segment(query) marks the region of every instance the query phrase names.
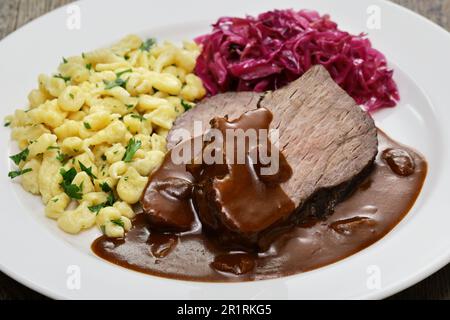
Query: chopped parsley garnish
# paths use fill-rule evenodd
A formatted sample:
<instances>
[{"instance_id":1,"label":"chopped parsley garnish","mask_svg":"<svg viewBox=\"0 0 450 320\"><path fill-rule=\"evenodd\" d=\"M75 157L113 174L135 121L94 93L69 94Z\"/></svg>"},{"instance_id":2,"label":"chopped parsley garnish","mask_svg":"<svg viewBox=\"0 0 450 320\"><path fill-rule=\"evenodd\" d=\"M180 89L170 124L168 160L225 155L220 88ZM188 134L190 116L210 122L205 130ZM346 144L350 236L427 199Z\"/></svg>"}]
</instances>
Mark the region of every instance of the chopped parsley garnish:
<instances>
[{"instance_id":1,"label":"chopped parsley garnish","mask_svg":"<svg viewBox=\"0 0 450 320\"><path fill-rule=\"evenodd\" d=\"M81 170L87 173L88 175L89 176L94 179L98 179L97 178L92 172L92 167L87 168L82 162L78 161L79 165Z\"/></svg>"},{"instance_id":2,"label":"chopped parsley garnish","mask_svg":"<svg viewBox=\"0 0 450 320\"><path fill-rule=\"evenodd\" d=\"M64 168L61 168L60 171L61 176L62 174L63 179L63 183L67 183L68 184L72 183L72 182L75 177L77 173L76 169L74 168L72 168L66 171Z\"/></svg>"},{"instance_id":3,"label":"chopped parsley garnish","mask_svg":"<svg viewBox=\"0 0 450 320\"><path fill-rule=\"evenodd\" d=\"M100 184L100 186L102 190L103 191L107 193L107 192L111 192L112 190L108 183L106 182L104 182Z\"/></svg>"},{"instance_id":4,"label":"chopped parsley garnish","mask_svg":"<svg viewBox=\"0 0 450 320\"><path fill-rule=\"evenodd\" d=\"M74 184L69 184L67 185L65 184L60 185L62 186L64 191L69 197L73 199L80 200L82 199L82 186L78 186Z\"/></svg>"},{"instance_id":5,"label":"chopped parsley garnish","mask_svg":"<svg viewBox=\"0 0 450 320\"><path fill-rule=\"evenodd\" d=\"M102 208L110 206L113 206L116 200L111 188L106 182L104 182L100 184L100 186L103 192L108 193L107 200L103 203L96 205L94 205L87 208L92 212L94 212L97 214Z\"/></svg>"},{"instance_id":6,"label":"chopped parsley garnish","mask_svg":"<svg viewBox=\"0 0 450 320\"><path fill-rule=\"evenodd\" d=\"M143 51L145 51L149 52L152 47L156 44L156 39L152 38L148 39L144 42L141 45L139 49Z\"/></svg>"},{"instance_id":7,"label":"chopped parsley garnish","mask_svg":"<svg viewBox=\"0 0 450 320\"><path fill-rule=\"evenodd\" d=\"M64 64L68 62L66 58L64 56L62 59Z\"/></svg>"},{"instance_id":8,"label":"chopped parsley garnish","mask_svg":"<svg viewBox=\"0 0 450 320\"><path fill-rule=\"evenodd\" d=\"M111 191L108 195L106 203L107 206L112 206L115 202L116 201L115 198L113 191L112 193Z\"/></svg>"},{"instance_id":9,"label":"chopped parsley garnish","mask_svg":"<svg viewBox=\"0 0 450 320\"><path fill-rule=\"evenodd\" d=\"M6 122L5 124L4 122L4 127L6 127L10 126L11 122Z\"/></svg>"},{"instance_id":10,"label":"chopped parsley garnish","mask_svg":"<svg viewBox=\"0 0 450 320\"><path fill-rule=\"evenodd\" d=\"M127 69L120 72L117 72L116 75L117 78L120 78L123 74L127 73L132 72L132 69Z\"/></svg>"},{"instance_id":11,"label":"chopped parsley garnish","mask_svg":"<svg viewBox=\"0 0 450 320\"><path fill-rule=\"evenodd\" d=\"M77 172L74 167L67 171L63 168L61 168L60 172L61 176L62 174L63 180L60 184L64 191L70 198L80 200L82 199L82 184L79 186L72 184L73 180L75 177L77 173Z\"/></svg>"},{"instance_id":12,"label":"chopped parsley garnish","mask_svg":"<svg viewBox=\"0 0 450 320\"><path fill-rule=\"evenodd\" d=\"M104 182L100 184L100 186L103 192L108 193L107 201L103 204L106 206L111 206L113 205L115 201L115 197L113 192L112 191L111 187L105 182Z\"/></svg>"},{"instance_id":13,"label":"chopped parsley garnish","mask_svg":"<svg viewBox=\"0 0 450 320\"><path fill-rule=\"evenodd\" d=\"M21 161L26 161L27 158L29 154L29 150L30 149L26 148L19 153L15 155L9 157L17 165L19 165Z\"/></svg>"},{"instance_id":14,"label":"chopped parsley garnish","mask_svg":"<svg viewBox=\"0 0 450 320\"><path fill-rule=\"evenodd\" d=\"M141 122L146 120L147 119L143 116L139 114L134 114L134 113L130 115L132 118L135 118L140 120Z\"/></svg>"},{"instance_id":15,"label":"chopped parsley garnish","mask_svg":"<svg viewBox=\"0 0 450 320\"><path fill-rule=\"evenodd\" d=\"M69 155L63 153L59 151L58 152L58 156L57 154L56 159L60 161L62 165L66 164L69 159Z\"/></svg>"},{"instance_id":16,"label":"chopped parsley garnish","mask_svg":"<svg viewBox=\"0 0 450 320\"><path fill-rule=\"evenodd\" d=\"M89 70L93 69L92 68L92 64L90 63L88 64L86 64L85 67Z\"/></svg>"},{"instance_id":17,"label":"chopped parsley garnish","mask_svg":"<svg viewBox=\"0 0 450 320\"><path fill-rule=\"evenodd\" d=\"M193 106L192 105L188 103L183 100L181 100L181 104L185 110L186 111L187 111L193 108Z\"/></svg>"},{"instance_id":18,"label":"chopped parsley garnish","mask_svg":"<svg viewBox=\"0 0 450 320\"><path fill-rule=\"evenodd\" d=\"M126 81L120 78L117 78L116 80L105 83L106 85L105 89L111 89L118 86L120 87L124 87L126 83Z\"/></svg>"},{"instance_id":19,"label":"chopped parsley garnish","mask_svg":"<svg viewBox=\"0 0 450 320\"><path fill-rule=\"evenodd\" d=\"M137 151L141 146L142 142L133 138L129 140L129 141L126 148L126 151L122 160L125 162L131 162L133 157Z\"/></svg>"},{"instance_id":20,"label":"chopped parsley garnish","mask_svg":"<svg viewBox=\"0 0 450 320\"><path fill-rule=\"evenodd\" d=\"M127 109L130 109L134 107L134 105L132 104L127 104L125 105Z\"/></svg>"},{"instance_id":21,"label":"chopped parsley garnish","mask_svg":"<svg viewBox=\"0 0 450 320\"><path fill-rule=\"evenodd\" d=\"M55 199L50 200L55 203L59 201L59 198L55 198Z\"/></svg>"},{"instance_id":22,"label":"chopped parsley garnish","mask_svg":"<svg viewBox=\"0 0 450 320\"><path fill-rule=\"evenodd\" d=\"M101 209L105 207L106 203L101 203L101 204L90 206L87 208L92 212L98 214Z\"/></svg>"},{"instance_id":23,"label":"chopped parsley garnish","mask_svg":"<svg viewBox=\"0 0 450 320\"><path fill-rule=\"evenodd\" d=\"M32 171L32 168L27 168L22 170L10 171L8 174L8 178L9 176L12 180L13 179L26 173Z\"/></svg>"},{"instance_id":24,"label":"chopped parsley garnish","mask_svg":"<svg viewBox=\"0 0 450 320\"><path fill-rule=\"evenodd\" d=\"M111 188L108 183L104 182L100 184L100 188L102 188L102 191L108 193L108 198L106 198L105 206L111 206L116 202L116 198L115 198Z\"/></svg>"},{"instance_id":25,"label":"chopped parsley garnish","mask_svg":"<svg viewBox=\"0 0 450 320\"><path fill-rule=\"evenodd\" d=\"M85 53L83 51L81 55L84 60L85 57Z\"/></svg>"},{"instance_id":26,"label":"chopped parsley garnish","mask_svg":"<svg viewBox=\"0 0 450 320\"><path fill-rule=\"evenodd\" d=\"M116 74L116 79L112 81L108 81L104 80L105 88L106 91L115 87L120 87L125 88L127 81L119 77L122 75L129 72L132 72L131 68L117 73Z\"/></svg>"},{"instance_id":27,"label":"chopped parsley garnish","mask_svg":"<svg viewBox=\"0 0 450 320\"><path fill-rule=\"evenodd\" d=\"M71 80L71 77L65 77L60 74L54 75L55 78L59 78L65 80L63 81L67 82Z\"/></svg>"},{"instance_id":28,"label":"chopped parsley garnish","mask_svg":"<svg viewBox=\"0 0 450 320\"><path fill-rule=\"evenodd\" d=\"M105 156L104 153L101 157L102 160L105 161L107 160L106 154Z\"/></svg>"},{"instance_id":29,"label":"chopped parsley garnish","mask_svg":"<svg viewBox=\"0 0 450 320\"><path fill-rule=\"evenodd\" d=\"M46 149L49 150L58 150L61 148L57 146L50 146Z\"/></svg>"},{"instance_id":30,"label":"chopped parsley garnish","mask_svg":"<svg viewBox=\"0 0 450 320\"><path fill-rule=\"evenodd\" d=\"M120 78L117 78L113 81L108 81L104 80L105 86L105 90L107 90L111 89L115 87L121 87L125 88L126 83L127 81Z\"/></svg>"},{"instance_id":31,"label":"chopped parsley garnish","mask_svg":"<svg viewBox=\"0 0 450 320\"><path fill-rule=\"evenodd\" d=\"M91 125L89 123L85 122L83 123L85 128L87 129L91 129Z\"/></svg>"},{"instance_id":32,"label":"chopped parsley garnish","mask_svg":"<svg viewBox=\"0 0 450 320\"><path fill-rule=\"evenodd\" d=\"M116 225L121 226L123 229L124 227L124 222L119 218L117 219L111 220L112 223Z\"/></svg>"},{"instance_id":33,"label":"chopped parsley garnish","mask_svg":"<svg viewBox=\"0 0 450 320\"><path fill-rule=\"evenodd\" d=\"M73 99L74 99L74 95L71 93L69 93L70 98Z\"/></svg>"}]
</instances>

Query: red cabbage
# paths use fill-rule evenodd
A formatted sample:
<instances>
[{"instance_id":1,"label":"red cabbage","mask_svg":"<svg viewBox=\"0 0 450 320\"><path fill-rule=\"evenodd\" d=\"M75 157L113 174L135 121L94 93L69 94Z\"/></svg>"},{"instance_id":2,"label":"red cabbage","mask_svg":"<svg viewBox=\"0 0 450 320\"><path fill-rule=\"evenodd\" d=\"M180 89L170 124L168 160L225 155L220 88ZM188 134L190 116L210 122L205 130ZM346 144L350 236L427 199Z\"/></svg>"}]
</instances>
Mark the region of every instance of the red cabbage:
<instances>
[{"instance_id":1,"label":"red cabbage","mask_svg":"<svg viewBox=\"0 0 450 320\"><path fill-rule=\"evenodd\" d=\"M365 34L353 35L339 29L336 23L327 15L320 16L316 11L302 10L298 12L291 10L276 10L260 14L257 18L248 15L246 18L222 17L213 26L213 31L209 34L198 37L195 42L202 45L202 52L197 61L195 72L203 81L205 87L210 95L228 91L262 91L276 89L296 79L309 69L312 65L321 64L329 71L332 77L357 103L365 106L369 112L384 107L393 107L399 99L398 89L392 77L394 72L388 68L385 55L373 48Z\"/></svg>"}]
</instances>

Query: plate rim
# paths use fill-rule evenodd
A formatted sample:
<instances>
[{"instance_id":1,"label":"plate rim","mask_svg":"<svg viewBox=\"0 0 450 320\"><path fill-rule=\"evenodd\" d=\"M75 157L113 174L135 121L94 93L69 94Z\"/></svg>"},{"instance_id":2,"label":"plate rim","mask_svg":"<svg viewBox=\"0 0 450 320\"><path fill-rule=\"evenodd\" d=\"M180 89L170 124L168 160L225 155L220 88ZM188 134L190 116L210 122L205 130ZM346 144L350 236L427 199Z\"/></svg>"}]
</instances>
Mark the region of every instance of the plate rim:
<instances>
[{"instance_id":1,"label":"plate rim","mask_svg":"<svg viewBox=\"0 0 450 320\"><path fill-rule=\"evenodd\" d=\"M375 299L384 298L400 291L424 279L438 270L450 262L450 248L448 252L444 252L419 270L414 274L404 279L393 284L379 292L372 292L360 298L364 299ZM23 277L20 273L16 272L9 268L1 260L0 265L0 270L10 277L24 285L34 290L51 298L60 299L65 299L68 297L60 293L56 292L44 285ZM435 32L439 32L444 34L450 41L450 32L446 30L441 26L433 22L427 18L407 8L395 3L385 0L377 0L387 5L402 10L426 23L434 28ZM13 36L24 28L34 23L38 23L48 16L60 11L66 10L69 6L88 2L85 0L80 0L65 5L46 13L22 26L6 36L0 42L0 46L8 39ZM261 280L264 281L274 281L272 280ZM294 275L294 277L299 275Z\"/></svg>"}]
</instances>

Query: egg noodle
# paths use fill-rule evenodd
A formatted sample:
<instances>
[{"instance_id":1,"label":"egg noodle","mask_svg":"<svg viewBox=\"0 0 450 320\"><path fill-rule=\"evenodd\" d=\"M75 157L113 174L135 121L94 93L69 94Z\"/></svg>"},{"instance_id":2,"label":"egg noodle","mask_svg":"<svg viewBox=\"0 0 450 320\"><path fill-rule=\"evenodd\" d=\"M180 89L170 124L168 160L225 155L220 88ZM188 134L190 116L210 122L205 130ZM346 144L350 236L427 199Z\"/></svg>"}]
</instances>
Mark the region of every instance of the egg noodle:
<instances>
[{"instance_id":1,"label":"egg noodle","mask_svg":"<svg viewBox=\"0 0 450 320\"><path fill-rule=\"evenodd\" d=\"M26 191L41 196L47 217L55 219L62 230L74 234L96 225L109 237L122 237L131 227L131 220L135 214L131 206L138 202L148 181L149 174L161 164L166 152L166 136L177 116L195 106L195 102L203 97L206 92L200 79L192 73L201 48L192 42L184 42L181 47L167 42L158 45L154 39L143 40L135 35L129 35L109 48L84 53L80 56L64 58L58 69L58 73L51 76L40 75L38 88L31 91L28 97L30 107L26 110L17 110L5 119L5 125L12 127L11 135L22 151L10 157L18 168L8 174L12 178L20 177L20 183Z\"/></svg>"}]
</instances>

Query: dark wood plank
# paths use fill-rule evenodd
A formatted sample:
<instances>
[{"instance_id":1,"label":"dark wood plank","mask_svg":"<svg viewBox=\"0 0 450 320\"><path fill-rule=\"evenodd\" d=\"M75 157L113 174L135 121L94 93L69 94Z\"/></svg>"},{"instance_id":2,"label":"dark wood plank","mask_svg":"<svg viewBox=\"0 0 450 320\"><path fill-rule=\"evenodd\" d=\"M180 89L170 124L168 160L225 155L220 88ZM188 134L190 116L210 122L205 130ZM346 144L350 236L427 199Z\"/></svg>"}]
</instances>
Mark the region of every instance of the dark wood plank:
<instances>
[{"instance_id":1,"label":"dark wood plank","mask_svg":"<svg viewBox=\"0 0 450 320\"><path fill-rule=\"evenodd\" d=\"M73 1L74 0L0 0L0 39L1 39L28 22L54 9ZM29 300L40 299L45 299L47 298L34 291L24 286L0 272L0 300L25 299Z\"/></svg>"},{"instance_id":2,"label":"dark wood plank","mask_svg":"<svg viewBox=\"0 0 450 320\"><path fill-rule=\"evenodd\" d=\"M13 32L16 28L17 19L19 7L19 1L15 0L4 0L0 2L0 39Z\"/></svg>"},{"instance_id":3,"label":"dark wood plank","mask_svg":"<svg viewBox=\"0 0 450 320\"><path fill-rule=\"evenodd\" d=\"M46 297L32 290L21 284L4 274L4 273L0 272L0 300L40 300L47 299Z\"/></svg>"},{"instance_id":4,"label":"dark wood plank","mask_svg":"<svg viewBox=\"0 0 450 320\"><path fill-rule=\"evenodd\" d=\"M0 0L0 40L4 37L26 23L47 12L73 1L74 0ZM450 265L447 266L427 279L408 289L391 297L390 299L450 299ZM421 14L450 31L450 0L392 0L395 2ZM0 272L0 300L9 299L45 299L45 297L24 286Z\"/></svg>"},{"instance_id":5,"label":"dark wood plank","mask_svg":"<svg viewBox=\"0 0 450 320\"><path fill-rule=\"evenodd\" d=\"M450 0L391 0L424 16L448 30L450 30Z\"/></svg>"},{"instance_id":6,"label":"dark wood plank","mask_svg":"<svg viewBox=\"0 0 450 320\"><path fill-rule=\"evenodd\" d=\"M42 15L63 5L73 2L75 0L20 0L20 4L17 17L17 23L16 28L17 28Z\"/></svg>"},{"instance_id":7,"label":"dark wood plank","mask_svg":"<svg viewBox=\"0 0 450 320\"><path fill-rule=\"evenodd\" d=\"M389 298L392 300L450 300L450 265L448 265L431 276L415 285Z\"/></svg>"},{"instance_id":8,"label":"dark wood plank","mask_svg":"<svg viewBox=\"0 0 450 320\"><path fill-rule=\"evenodd\" d=\"M389 298L402 300L409 299L441 299L450 300L450 265L448 265L438 272L417 284ZM450 0L393 0L393 1L422 15L450 31Z\"/></svg>"}]
</instances>

